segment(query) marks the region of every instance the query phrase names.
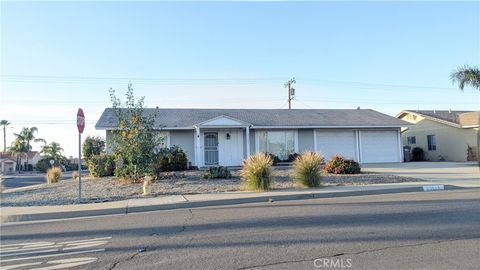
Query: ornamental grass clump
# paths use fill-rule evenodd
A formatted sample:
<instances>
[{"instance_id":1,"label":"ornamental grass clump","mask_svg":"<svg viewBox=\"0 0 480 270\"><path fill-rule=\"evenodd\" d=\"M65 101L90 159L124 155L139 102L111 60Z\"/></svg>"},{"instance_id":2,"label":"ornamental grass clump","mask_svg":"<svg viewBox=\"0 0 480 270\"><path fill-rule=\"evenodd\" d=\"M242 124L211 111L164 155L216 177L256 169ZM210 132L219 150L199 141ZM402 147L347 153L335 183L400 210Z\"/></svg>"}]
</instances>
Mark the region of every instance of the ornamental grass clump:
<instances>
[{"instance_id":1,"label":"ornamental grass clump","mask_svg":"<svg viewBox=\"0 0 480 270\"><path fill-rule=\"evenodd\" d=\"M53 167L49 169L48 168L46 175L46 179L48 184L56 183L60 181L62 176L62 171L60 167Z\"/></svg>"},{"instance_id":2,"label":"ornamental grass clump","mask_svg":"<svg viewBox=\"0 0 480 270\"><path fill-rule=\"evenodd\" d=\"M273 162L272 158L268 155L264 153L260 153L249 157L243 161L243 167L240 174L244 183L246 189L256 191L263 191L272 189L273 184L272 167Z\"/></svg>"},{"instance_id":3,"label":"ornamental grass clump","mask_svg":"<svg viewBox=\"0 0 480 270\"><path fill-rule=\"evenodd\" d=\"M322 175L321 174L322 169L321 165L324 160L321 154L314 152L305 152L296 158L293 164L294 178L296 182L302 186L307 187L319 187L320 185Z\"/></svg>"}]
</instances>

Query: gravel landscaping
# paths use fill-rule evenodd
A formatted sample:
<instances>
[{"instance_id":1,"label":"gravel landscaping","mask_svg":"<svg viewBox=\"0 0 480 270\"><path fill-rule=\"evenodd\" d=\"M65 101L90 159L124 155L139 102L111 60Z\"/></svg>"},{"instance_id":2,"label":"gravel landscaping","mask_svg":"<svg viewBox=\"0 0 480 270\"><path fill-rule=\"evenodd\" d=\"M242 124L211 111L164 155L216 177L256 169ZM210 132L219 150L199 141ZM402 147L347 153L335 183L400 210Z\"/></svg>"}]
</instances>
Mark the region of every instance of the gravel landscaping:
<instances>
[{"instance_id":1,"label":"gravel landscaping","mask_svg":"<svg viewBox=\"0 0 480 270\"><path fill-rule=\"evenodd\" d=\"M242 185L238 170L232 170L233 177L229 179L201 179L199 171L188 171L164 174L164 179L153 181L151 188L152 196L209 193L236 191L242 191ZM1 194L0 207L14 206L59 205L76 203L78 192L78 180L64 180L54 184L43 184L15 191L5 191ZM82 197L89 203L121 200L133 198L142 198L142 184L123 184L113 177L96 178L86 177L82 179ZM395 183L423 181L418 179L390 175L367 173L352 175L335 175L331 174L325 175L322 179L322 186L355 185L361 185L387 183ZM298 188L292 180L292 170L288 168L274 168L275 189L285 189Z\"/></svg>"}]
</instances>

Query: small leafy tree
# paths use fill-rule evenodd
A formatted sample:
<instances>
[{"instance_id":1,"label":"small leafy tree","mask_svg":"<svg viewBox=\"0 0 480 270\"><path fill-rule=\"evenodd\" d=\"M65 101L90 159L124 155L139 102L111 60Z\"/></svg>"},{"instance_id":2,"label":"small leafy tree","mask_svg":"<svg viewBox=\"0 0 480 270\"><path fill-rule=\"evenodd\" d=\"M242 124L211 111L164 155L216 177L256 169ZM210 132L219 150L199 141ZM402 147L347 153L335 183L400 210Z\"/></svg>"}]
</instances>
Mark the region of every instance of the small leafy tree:
<instances>
[{"instance_id":1,"label":"small leafy tree","mask_svg":"<svg viewBox=\"0 0 480 270\"><path fill-rule=\"evenodd\" d=\"M105 141L103 138L96 136L88 136L84 141L82 147L82 154L86 161L90 160L92 156L97 155L101 155L99 154L104 153L105 147Z\"/></svg>"},{"instance_id":2,"label":"small leafy tree","mask_svg":"<svg viewBox=\"0 0 480 270\"><path fill-rule=\"evenodd\" d=\"M147 174L151 174L153 165L155 160L155 147L159 144L154 127L154 123L157 111L151 113L144 111L144 102L145 96L135 101L132 85L129 83L126 95L126 100L123 104L120 99L116 97L114 89L109 89L112 104L112 108L118 121L118 129L112 132L112 148L114 156L117 162L115 172L115 176L136 182L143 178Z\"/></svg>"}]
</instances>

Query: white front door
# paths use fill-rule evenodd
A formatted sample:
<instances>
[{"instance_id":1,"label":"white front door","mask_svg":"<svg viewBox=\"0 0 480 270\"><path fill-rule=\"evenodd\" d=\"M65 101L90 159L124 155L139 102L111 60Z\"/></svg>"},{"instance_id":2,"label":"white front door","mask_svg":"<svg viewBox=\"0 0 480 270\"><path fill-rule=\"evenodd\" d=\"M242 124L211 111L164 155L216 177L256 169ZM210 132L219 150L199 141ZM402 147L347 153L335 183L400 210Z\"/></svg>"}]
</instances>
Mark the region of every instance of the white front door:
<instances>
[{"instance_id":1,"label":"white front door","mask_svg":"<svg viewBox=\"0 0 480 270\"><path fill-rule=\"evenodd\" d=\"M219 149L218 133L214 132L205 132L204 135L204 161L206 166L214 165L218 165L219 163L219 154L218 147Z\"/></svg>"}]
</instances>

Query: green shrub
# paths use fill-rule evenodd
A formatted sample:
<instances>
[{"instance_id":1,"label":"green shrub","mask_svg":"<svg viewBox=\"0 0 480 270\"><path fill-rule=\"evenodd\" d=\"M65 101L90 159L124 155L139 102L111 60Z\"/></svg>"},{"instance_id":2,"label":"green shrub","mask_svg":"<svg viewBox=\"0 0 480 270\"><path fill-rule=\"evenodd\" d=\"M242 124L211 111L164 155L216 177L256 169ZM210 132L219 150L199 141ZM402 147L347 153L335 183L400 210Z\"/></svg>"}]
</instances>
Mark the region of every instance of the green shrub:
<instances>
[{"instance_id":1,"label":"green shrub","mask_svg":"<svg viewBox=\"0 0 480 270\"><path fill-rule=\"evenodd\" d=\"M35 168L36 170L41 172L46 173L48 169L52 167L51 163L50 165L50 161L53 158L45 157L41 159L40 159L35 166ZM56 161L55 161L53 165L58 167L61 166L60 162Z\"/></svg>"},{"instance_id":2,"label":"green shrub","mask_svg":"<svg viewBox=\"0 0 480 270\"><path fill-rule=\"evenodd\" d=\"M35 167L36 169L37 170L41 172L46 173L49 168L51 167L49 159L45 158L41 158L37 163Z\"/></svg>"},{"instance_id":3,"label":"green shrub","mask_svg":"<svg viewBox=\"0 0 480 270\"><path fill-rule=\"evenodd\" d=\"M355 174L360 173L361 169L359 163L353 160L350 160L346 159L339 155L335 155L327 162L324 169L327 173L342 174Z\"/></svg>"},{"instance_id":4,"label":"green shrub","mask_svg":"<svg viewBox=\"0 0 480 270\"><path fill-rule=\"evenodd\" d=\"M102 153L103 154L89 156L91 158L87 161L88 169L90 173L93 177L98 177L111 176L114 174L115 168L115 161L113 156L111 155L106 154Z\"/></svg>"},{"instance_id":5,"label":"green shrub","mask_svg":"<svg viewBox=\"0 0 480 270\"><path fill-rule=\"evenodd\" d=\"M173 171L186 170L187 168L187 158L186 154L179 146L173 146L169 148L164 148L160 150L157 154L156 160L153 165L153 169L156 174L163 172L169 171Z\"/></svg>"},{"instance_id":6,"label":"green shrub","mask_svg":"<svg viewBox=\"0 0 480 270\"><path fill-rule=\"evenodd\" d=\"M73 171L78 170L78 163L76 164L77 163L73 163L69 160L66 160L64 163L64 164L66 171Z\"/></svg>"},{"instance_id":7,"label":"green shrub","mask_svg":"<svg viewBox=\"0 0 480 270\"><path fill-rule=\"evenodd\" d=\"M272 162L273 167L274 166L276 165L281 161L279 157L271 153L264 153L267 155L271 158Z\"/></svg>"},{"instance_id":8,"label":"green shrub","mask_svg":"<svg viewBox=\"0 0 480 270\"><path fill-rule=\"evenodd\" d=\"M48 184L56 183L60 181L62 177L62 171L60 167L53 167L49 169L48 168L46 175L46 179Z\"/></svg>"},{"instance_id":9,"label":"green shrub","mask_svg":"<svg viewBox=\"0 0 480 270\"><path fill-rule=\"evenodd\" d=\"M288 157L287 161L290 162L294 162L300 155L297 153L292 153L294 154L290 154Z\"/></svg>"},{"instance_id":10,"label":"green shrub","mask_svg":"<svg viewBox=\"0 0 480 270\"><path fill-rule=\"evenodd\" d=\"M321 174L321 165L324 159L319 153L315 152L306 152L296 158L293 165L294 178L297 183L303 186L308 187L316 187L320 186Z\"/></svg>"},{"instance_id":11,"label":"green shrub","mask_svg":"<svg viewBox=\"0 0 480 270\"><path fill-rule=\"evenodd\" d=\"M204 173L203 171L202 177L206 179L226 179L231 178L231 174L229 169L227 167L221 166L211 166L213 167L209 167Z\"/></svg>"},{"instance_id":12,"label":"green shrub","mask_svg":"<svg viewBox=\"0 0 480 270\"><path fill-rule=\"evenodd\" d=\"M105 145L105 140L100 137L92 136L87 136L84 141L82 145L82 151L83 157L87 162L92 156L96 155L100 155L98 154L104 153Z\"/></svg>"},{"instance_id":13,"label":"green shrub","mask_svg":"<svg viewBox=\"0 0 480 270\"><path fill-rule=\"evenodd\" d=\"M425 159L425 155L423 149L419 147L414 147L411 152L412 157L412 161L424 161Z\"/></svg>"},{"instance_id":14,"label":"green shrub","mask_svg":"<svg viewBox=\"0 0 480 270\"><path fill-rule=\"evenodd\" d=\"M270 155L264 153L260 153L249 157L243 161L243 167L241 171L241 176L245 186L247 190L263 191L272 189L273 184L272 167L273 161Z\"/></svg>"}]
</instances>

